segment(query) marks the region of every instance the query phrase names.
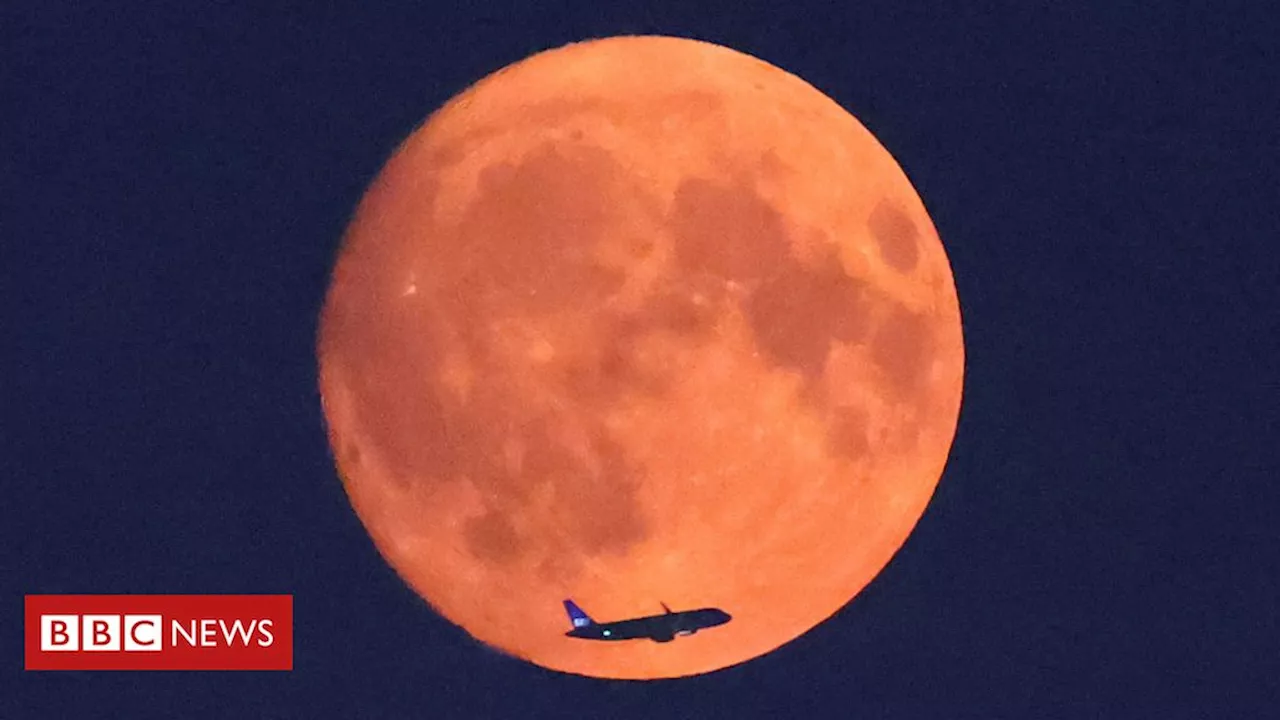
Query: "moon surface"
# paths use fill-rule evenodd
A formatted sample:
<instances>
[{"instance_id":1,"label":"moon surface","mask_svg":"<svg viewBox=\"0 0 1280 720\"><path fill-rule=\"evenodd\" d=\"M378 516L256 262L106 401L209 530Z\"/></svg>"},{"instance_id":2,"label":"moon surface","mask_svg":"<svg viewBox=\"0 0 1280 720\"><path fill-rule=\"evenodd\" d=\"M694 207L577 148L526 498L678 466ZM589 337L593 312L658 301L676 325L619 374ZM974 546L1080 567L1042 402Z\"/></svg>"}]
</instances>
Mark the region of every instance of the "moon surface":
<instances>
[{"instance_id":1,"label":"moon surface","mask_svg":"<svg viewBox=\"0 0 1280 720\"><path fill-rule=\"evenodd\" d=\"M322 313L318 344L320 390L335 460L350 501L383 557L437 611L482 642L546 668L604 678L660 678L709 672L762 655L801 635L845 605L886 565L921 516L941 475L958 421L964 361L959 305L947 256L921 200L894 159L854 117L806 82L759 59L710 43L666 37L618 37L579 43L535 55L482 79L436 112L397 149L362 200L345 237ZM570 596L599 621L714 605L733 615L731 623L670 642L592 642L569 638L561 601Z\"/></svg>"}]
</instances>

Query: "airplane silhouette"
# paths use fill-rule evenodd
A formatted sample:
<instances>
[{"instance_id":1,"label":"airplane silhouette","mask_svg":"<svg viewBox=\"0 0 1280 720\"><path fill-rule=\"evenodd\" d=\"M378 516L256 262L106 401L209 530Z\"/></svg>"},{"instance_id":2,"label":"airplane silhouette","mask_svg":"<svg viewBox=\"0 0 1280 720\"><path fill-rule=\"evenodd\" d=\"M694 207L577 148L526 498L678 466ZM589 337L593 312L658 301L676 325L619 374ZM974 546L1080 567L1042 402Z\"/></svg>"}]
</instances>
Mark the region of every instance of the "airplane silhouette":
<instances>
[{"instance_id":1,"label":"airplane silhouette","mask_svg":"<svg viewBox=\"0 0 1280 720\"><path fill-rule=\"evenodd\" d=\"M573 626L572 630L565 633L569 637L592 640L611 641L646 639L661 643L670 642L677 636L692 635L699 630L724 624L732 619L729 614L717 608L706 608L674 612L662 602L663 614L598 624L570 599L565 599L564 606Z\"/></svg>"}]
</instances>

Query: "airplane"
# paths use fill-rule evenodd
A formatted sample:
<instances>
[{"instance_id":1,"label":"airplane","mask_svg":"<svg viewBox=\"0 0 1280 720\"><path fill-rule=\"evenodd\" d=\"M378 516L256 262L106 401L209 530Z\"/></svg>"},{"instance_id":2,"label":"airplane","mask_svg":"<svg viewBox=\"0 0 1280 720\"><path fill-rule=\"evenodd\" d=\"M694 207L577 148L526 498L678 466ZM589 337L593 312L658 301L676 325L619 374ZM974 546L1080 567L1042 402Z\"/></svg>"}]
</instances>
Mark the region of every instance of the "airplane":
<instances>
[{"instance_id":1,"label":"airplane","mask_svg":"<svg viewBox=\"0 0 1280 720\"><path fill-rule=\"evenodd\" d=\"M732 619L729 614L717 608L707 608L674 612L664 603L660 603L665 611L661 614L605 623L597 623L570 599L565 599L564 605L573 627L565 636L583 639L609 641L647 639L661 643L670 642L677 636L691 635L702 629L718 626L727 623Z\"/></svg>"}]
</instances>

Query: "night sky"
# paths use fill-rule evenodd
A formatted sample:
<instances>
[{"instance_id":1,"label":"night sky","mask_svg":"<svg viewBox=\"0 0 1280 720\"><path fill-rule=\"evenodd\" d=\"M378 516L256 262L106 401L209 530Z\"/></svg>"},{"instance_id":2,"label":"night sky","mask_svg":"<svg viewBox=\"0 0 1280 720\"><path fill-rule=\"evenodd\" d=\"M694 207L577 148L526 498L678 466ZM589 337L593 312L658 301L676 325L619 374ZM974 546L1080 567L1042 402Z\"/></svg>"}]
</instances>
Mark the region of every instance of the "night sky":
<instances>
[{"instance_id":1,"label":"night sky","mask_svg":"<svg viewBox=\"0 0 1280 720\"><path fill-rule=\"evenodd\" d=\"M1278 649L1277 317L1279 13L1262 2L1191 9L1187 3L915 3L898 0L750 9L738 3L489 3L186 3L5 3L0 12L0 409L4 674L0 718L497 718L1268 717L1280 701ZM902 550L854 602L795 642L750 663L691 679L645 683L603 681L553 673L491 651L430 611L381 559L349 505L331 461L316 383L315 328L336 249L357 202L390 153L430 112L480 77L542 49L614 34L668 34L708 40L757 56L806 79L854 114L897 158L927 205L954 267L968 351L965 396L951 458L930 507ZM23 673L20 612L24 593L287 593L295 595L295 669L288 673Z\"/></svg>"}]
</instances>

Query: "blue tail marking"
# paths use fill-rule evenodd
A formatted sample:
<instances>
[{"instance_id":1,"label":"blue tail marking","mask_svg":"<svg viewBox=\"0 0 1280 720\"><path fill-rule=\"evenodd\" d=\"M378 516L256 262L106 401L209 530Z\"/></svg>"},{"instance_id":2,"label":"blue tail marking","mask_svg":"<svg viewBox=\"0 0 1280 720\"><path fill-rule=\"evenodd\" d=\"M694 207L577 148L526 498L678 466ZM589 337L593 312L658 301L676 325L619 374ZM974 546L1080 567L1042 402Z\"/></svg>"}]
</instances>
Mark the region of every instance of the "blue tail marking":
<instances>
[{"instance_id":1,"label":"blue tail marking","mask_svg":"<svg viewBox=\"0 0 1280 720\"><path fill-rule=\"evenodd\" d=\"M570 599L565 599L564 604L565 608L574 628L586 627L593 624L593 620L578 606Z\"/></svg>"}]
</instances>

